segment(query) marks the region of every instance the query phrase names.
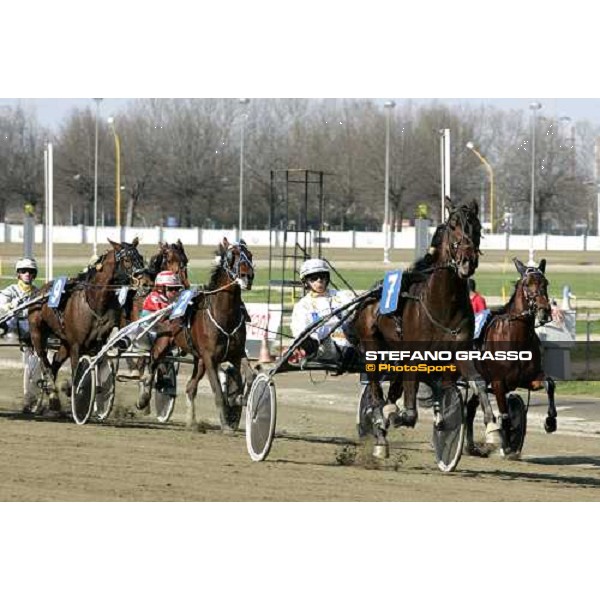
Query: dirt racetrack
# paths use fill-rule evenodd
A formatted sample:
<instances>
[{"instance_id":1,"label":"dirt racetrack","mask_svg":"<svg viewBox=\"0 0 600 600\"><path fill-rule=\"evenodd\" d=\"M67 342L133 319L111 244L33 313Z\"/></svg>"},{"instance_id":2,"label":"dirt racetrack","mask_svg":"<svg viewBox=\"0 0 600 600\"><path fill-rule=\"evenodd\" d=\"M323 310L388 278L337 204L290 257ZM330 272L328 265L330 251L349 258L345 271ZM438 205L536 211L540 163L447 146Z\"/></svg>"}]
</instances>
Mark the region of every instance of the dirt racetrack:
<instances>
[{"instance_id":1,"label":"dirt racetrack","mask_svg":"<svg viewBox=\"0 0 600 600\"><path fill-rule=\"evenodd\" d=\"M599 399L569 399L569 408L559 412L559 434L543 434L544 404L536 396L529 413L529 428L522 461L508 461L498 456L480 459L463 456L456 473L443 475L436 468L430 446L431 416L423 409L416 430L391 432L391 457L379 465L371 459L369 444L358 444L355 432L355 405L359 387L357 375L323 379L323 375L311 374L285 374L277 377L278 405L277 437L267 462L253 464L247 455L244 433L224 437L216 428L216 411L206 382L202 381L197 401L202 424L199 431L188 431L184 426L185 403L181 390L171 422L162 426L151 416L140 416L134 407L137 386L131 383L118 383L116 408L106 424L75 425L70 419L52 420L42 417L27 418L19 413L22 371L17 368L18 350L1 348L0 359L0 501L430 501L600 501L600 419L576 416L578 410L600 408ZM189 369L183 366L178 386L182 391ZM565 402L558 396L559 408Z\"/></svg>"}]
</instances>

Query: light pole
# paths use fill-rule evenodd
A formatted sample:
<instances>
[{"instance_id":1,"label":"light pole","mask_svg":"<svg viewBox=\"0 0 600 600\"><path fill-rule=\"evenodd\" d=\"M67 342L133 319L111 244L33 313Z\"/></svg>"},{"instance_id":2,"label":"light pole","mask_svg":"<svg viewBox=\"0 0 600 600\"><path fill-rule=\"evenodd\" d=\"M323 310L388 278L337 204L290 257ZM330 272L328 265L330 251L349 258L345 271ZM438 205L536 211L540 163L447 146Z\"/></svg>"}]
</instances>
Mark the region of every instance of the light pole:
<instances>
[{"instance_id":1,"label":"light pole","mask_svg":"<svg viewBox=\"0 0 600 600\"><path fill-rule=\"evenodd\" d=\"M121 195L120 172L120 139L116 131L115 125L113 116L108 118L108 123L111 128L114 137L115 145L115 219L116 226L120 228L121 224L120 213L121 215Z\"/></svg>"},{"instance_id":2,"label":"light pole","mask_svg":"<svg viewBox=\"0 0 600 600\"><path fill-rule=\"evenodd\" d=\"M94 167L94 218L93 220L94 224L93 253L94 257L97 257L97 227L98 205L98 126L100 105L102 101L102 98L94 98L96 105L95 128L95 144Z\"/></svg>"},{"instance_id":3,"label":"light pole","mask_svg":"<svg viewBox=\"0 0 600 600\"><path fill-rule=\"evenodd\" d=\"M494 231L495 212L494 207L494 177L493 170L491 166L484 156L475 148L473 142L469 141L465 146L472 151L478 158L486 168L489 174L490 190L489 194L490 200L490 231L493 235ZM484 216L482 214L482 219Z\"/></svg>"},{"instance_id":4,"label":"light pole","mask_svg":"<svg viewBox=\"0 0 600 600\"><path fill-rule=\"evenodd\" d=\"M536 129L537 111L542 108L542 104L538 102L533 102L528 106L532 112L531 115L531 134L532 142L531 165L531 188L530 211L530 242L528 266L535 266L534 255L534 210L535 188L535 155Z\"/></svg>"},{"instance_id":5,"label":"light pole","mask_svg":"<svg viewBox=\"0 0 600 600\"><path fill-rule=\"evenodd\" d=\"M596 196L597 194L596 203L596 235L600 237L600 137L597 137L595 141L594 152L594 178L596 189Z\"/></svg>"},{"instance_id":6,"label":"light pole","mask_svg":"<svg viewBox=\"0 0 600 600\"><path fill-rule=\"evenodd\" d=\"M243 200L244 182L243 178L244 170L244 145L245 123L248 115L244 112L241 124L240 162L240 178L239 201L239 213L238 234L238 238L241 239L243 230ZM251 100L247 98L239 98L239 104L243 106L247 106Z\"/></svg>"},{"instance_id":7,"label":"light pole","mask_svg":"<svg viewBox=\"0 0 600 600\"><path fill-rule=\"evenodd\" d=\"M384 105L386 116L385 154L385 182L384 205L384 222L383 226L384 232L384 251L383 264L390 264L389 254L390 248L389 197L389 163L390 141L390 122L391 112L395 105L395 101L386 101Z\"/></svg>"}]
</instances>

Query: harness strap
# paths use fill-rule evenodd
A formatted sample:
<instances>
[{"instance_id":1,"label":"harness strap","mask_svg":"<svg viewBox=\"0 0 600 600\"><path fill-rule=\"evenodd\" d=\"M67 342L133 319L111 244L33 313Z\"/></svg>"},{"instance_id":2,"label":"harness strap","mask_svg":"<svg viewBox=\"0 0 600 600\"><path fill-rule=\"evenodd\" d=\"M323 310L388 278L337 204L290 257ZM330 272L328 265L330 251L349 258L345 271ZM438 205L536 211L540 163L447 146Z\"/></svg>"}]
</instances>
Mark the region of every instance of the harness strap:
<instances>
[{"instance_id":1,"label":"harness strap","mask_svg":"<svg viewBox=\"0 0 600 600\"><path fill-rule=\"evenodd\" d=\"M450 333L453 337L457 337L461 330L461 325L469 319L466 316L460 323L458 328L452 329L445 326L434 318L423 300L422 295L418 297L403 293L402 296L413 300L421 303L421 305L426 315L431 323L446 333Z\"/></svg>"},{"instance_id":2,"label":"harness strap","mask_svg":"<svg viewBox=\"0 0 600 600\"><path fill-rule=\"evenodd\" d=\"M229 333L224 330L217 322L212 315L209 307L207 307L206 312L209 318L216 328L220 332L225 336L227 341L226 346L224 357L225 359L228 354L230 342L230 338L233 337L245 322L243 312L241 312L240 317L240 321L236 327Z\"/></svg>"}]
</instances>

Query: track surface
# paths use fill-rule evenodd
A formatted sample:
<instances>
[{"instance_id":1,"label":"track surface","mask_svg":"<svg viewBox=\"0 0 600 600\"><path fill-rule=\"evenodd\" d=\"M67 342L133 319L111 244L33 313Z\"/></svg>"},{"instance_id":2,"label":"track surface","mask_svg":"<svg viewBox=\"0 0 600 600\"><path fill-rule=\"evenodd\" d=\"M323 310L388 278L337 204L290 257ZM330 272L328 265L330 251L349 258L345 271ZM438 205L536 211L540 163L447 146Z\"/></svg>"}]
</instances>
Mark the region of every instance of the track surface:
<instances>
[{"instance_id":1,"label":"track surface","mask_svg":"<svg viewBox=\"0 0 600 600\"><path fill-rule=\"evenodd\" d=\"M464 456L456 473L446 475L437 471L429 443L431 427L430 411L422 410L416 430L391 432L392 456L381 464L372 461L369 444L359 444L355 434L355 403L360 389L357 376L323 379L323 374L306 374L287 374L276 377L279 409L276 440L267 462L252 464L246 452L244 433L224 437L216 428L216 413L207 383L202 381L197 400L200 432L184 428L185 400L180 392L171 424L159 425L152 416L142 416L135 410L136 384L117 383L117 405L108 423L77 426L68 419L56 421L42 417L26 418L19 413L22 371L10 365L19 359L18 350L2 348L0 358L0 500L109 501L436 501L583 501L600 500L600 399L559 399L559 434L544 435L542 421L546 408L539 397L533 398L523 459L509 462L496 455L483 460ZM184 366L180 375L180 390L184 389L189 369Z\"/></svg>"}]
</instances>

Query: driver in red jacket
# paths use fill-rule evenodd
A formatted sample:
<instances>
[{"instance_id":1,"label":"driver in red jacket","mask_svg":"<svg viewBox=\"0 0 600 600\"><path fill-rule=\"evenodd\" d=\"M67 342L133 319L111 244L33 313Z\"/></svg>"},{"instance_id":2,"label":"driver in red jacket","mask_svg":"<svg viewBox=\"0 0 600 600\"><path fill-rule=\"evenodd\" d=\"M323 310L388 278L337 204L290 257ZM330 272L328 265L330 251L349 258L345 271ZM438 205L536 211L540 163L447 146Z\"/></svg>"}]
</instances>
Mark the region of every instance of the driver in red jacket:
<instances>
[{"instance_id":1,"label":"driver in red jacket","mask_svg":"<svg viewBox=\"0 0 600 600\"><path fill-rule=\"evenodd\" d=\"M156 277L154 287L150 294L145 299L141 315L142 317L166 307L173 302L183 287L179 276L171 271L161 271Z\"/></svg>"}]
</instances>

